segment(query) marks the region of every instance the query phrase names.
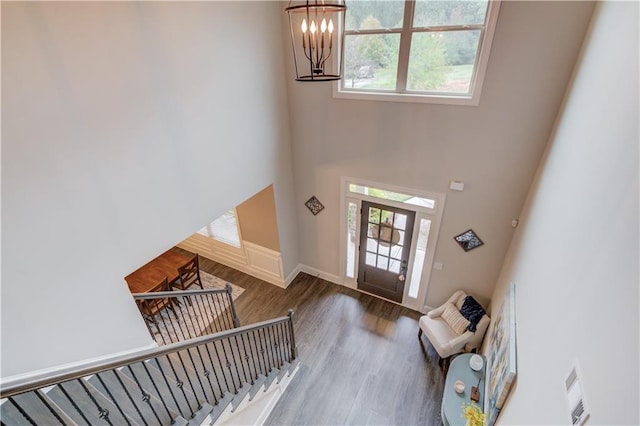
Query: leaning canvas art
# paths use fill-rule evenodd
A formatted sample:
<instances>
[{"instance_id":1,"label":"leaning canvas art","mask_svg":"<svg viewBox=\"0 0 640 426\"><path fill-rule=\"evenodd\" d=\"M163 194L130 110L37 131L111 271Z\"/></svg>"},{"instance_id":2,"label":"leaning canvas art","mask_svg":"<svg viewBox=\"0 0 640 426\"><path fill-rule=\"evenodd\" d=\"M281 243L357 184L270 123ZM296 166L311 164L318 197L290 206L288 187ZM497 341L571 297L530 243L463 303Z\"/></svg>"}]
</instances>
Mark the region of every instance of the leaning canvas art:
<instances>
[{"instance_id":1,"label":"leaning canvas art","mask_svg":"<svg viewBox=\"0 0 640 426\"><path fill-rule=\"evenodd\" d=\"M516 378L516 332L515 309L515 284L511 282L509 288L495 318L494 326L489 337L488 372L488 397L485 410L488 425L494 425Z\"/></svg>"}]
</instances>

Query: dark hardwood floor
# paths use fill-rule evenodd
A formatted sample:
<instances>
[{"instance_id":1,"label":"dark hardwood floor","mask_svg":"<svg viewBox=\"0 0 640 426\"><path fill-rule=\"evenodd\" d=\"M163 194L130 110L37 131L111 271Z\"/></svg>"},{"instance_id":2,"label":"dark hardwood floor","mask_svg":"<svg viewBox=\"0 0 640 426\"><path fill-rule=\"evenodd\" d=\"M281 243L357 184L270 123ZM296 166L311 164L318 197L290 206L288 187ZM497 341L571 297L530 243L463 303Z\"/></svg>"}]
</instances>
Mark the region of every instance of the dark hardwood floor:
<instances>
[{"instance_id":1,"label":"dark hardwood floor","mask_svg":"<svg viewBox=\"0 0 640 426\"><path fill-rule=\"evenodd\" d=\"M199 262L201 269L244 288L245 292L235 301L238 314L242 325L286 315L289 308L294 310L294 326L299 354L300 366L297 374L267 420L268 425L437 425L441 424L440 409L444 380L436 352L424 337L422 344L417 338L419 313L365 294L301 273L286 290L202 257Z\"/></svg>"}]
</instances>

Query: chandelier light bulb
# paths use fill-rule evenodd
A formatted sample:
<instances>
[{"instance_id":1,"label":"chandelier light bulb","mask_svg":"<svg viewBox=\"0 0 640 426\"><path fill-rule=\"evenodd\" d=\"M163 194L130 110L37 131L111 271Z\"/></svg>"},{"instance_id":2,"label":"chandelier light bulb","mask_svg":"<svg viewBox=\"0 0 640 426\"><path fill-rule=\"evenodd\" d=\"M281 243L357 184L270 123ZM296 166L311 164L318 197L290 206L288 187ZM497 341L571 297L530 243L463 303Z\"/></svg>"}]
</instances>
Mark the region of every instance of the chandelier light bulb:
<instances>
[{"instance_id":1,"label":"chandelier light bulb","mask_svg":"<svg viewBox=\"0 0 640 426\"><path fill-rule=\"evenodd\" d=\"M325 18L324 17L321 23L320 28L320 29L322 33L325 33L327 29L327 23Z\"/></svg>"},{"instance_id":2,"label":"chandelier light bulb","mask_svg":"<svg viewBox=\"0 0 640 426\"><path fill-rule=\"evenodd\" d=\"M301 26L301 29L303 33L306 33L307 29L307 24L306 19L303 19Z\"/></svg>"},{"instance_id":3,"label":"chandelier light bulb","mask_svg":"<svg viewBox=\"0 0 640 426\"><path fill-rule=\"evenodd\" d=\"M328 30L330 34L332 34L334 30L334 27L332 19L330 19L328 25Z\"/></svg>"},{"instance_id":4,"label":"chandelier light bulb","mask_svg":"<svg viewBox=\"0 0 640 426\"><path fill-rule=\"evenodd\" d=\"M311 34L315 34L317 29L317 28L316 24L314 20L312 20L310 26L310 30Z\"/></svg>"}]
</instances>

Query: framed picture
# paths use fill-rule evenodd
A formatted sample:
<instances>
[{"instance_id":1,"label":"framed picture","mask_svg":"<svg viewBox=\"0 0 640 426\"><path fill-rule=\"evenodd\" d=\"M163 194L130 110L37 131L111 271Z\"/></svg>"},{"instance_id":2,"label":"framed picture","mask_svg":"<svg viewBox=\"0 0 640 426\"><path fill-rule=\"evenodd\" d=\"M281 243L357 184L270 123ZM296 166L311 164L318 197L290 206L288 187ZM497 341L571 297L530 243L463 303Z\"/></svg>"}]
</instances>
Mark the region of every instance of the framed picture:
<instances>
[{"instance_id":1,"label":"framed picture","mask_svg":"<svg viewBox=\"0 0 640 426\"><path fill-rule=\"evenodd\" d=\"M494 318L494 326L489 336L488 371L488 386L485 410L488 426L494 425L511 389L516 378L516 331L515 308L515 284L512 282L499 309Z\"/></svg>"},{"instance_id":2,"label":"framed picture","mask_svg":"<svg viewBox=\"0 0 640 426\"><path fill-rule=\"evenodd\" d=\"M472 229L470 229L454 237L456 241L465 252L469 251L484 244L483 242Z\"/></svg>"}]
</instances>

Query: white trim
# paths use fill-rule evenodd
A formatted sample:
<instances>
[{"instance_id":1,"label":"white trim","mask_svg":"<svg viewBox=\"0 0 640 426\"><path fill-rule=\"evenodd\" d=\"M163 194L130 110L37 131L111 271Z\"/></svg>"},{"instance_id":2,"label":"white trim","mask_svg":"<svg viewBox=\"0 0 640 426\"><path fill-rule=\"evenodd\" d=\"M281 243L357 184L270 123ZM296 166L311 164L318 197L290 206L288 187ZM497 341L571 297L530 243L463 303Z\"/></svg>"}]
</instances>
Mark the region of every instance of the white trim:
<instances>
[{"instance_id":1,"label":"white trim","mask_svg":"<svg viewBox=\"0 0 640 426\"><path fill-rule=\"evenodd\" d=\"M107 362L129 356L134 356L138 354L158 347L158 343L154 342L146 346L88 359L69 363L15 375L4 378L0 378L0 386L5 387L28 380L28 381L43 379L55 373L56 374L83 368L89 368L101 365Z\"/></svg>"},{"instance_id":2,"label":"white trim","mask_svg":"<svg viewBox=\"0 0 640 426\"><path fill-rule=\"evenodd\" d=\"M475 67L470 83L470 92L466 94L432 93L408 92L404 93L396 92L383 92L374 90L368 91L361 90L356 91L341 87L343 83L343 79L336 81L333 85L333 98L373 101L382 101L439 104L446 105L475 106L479 105L485 75L500 8L501 0L490 0L487 9L487 18L480 36L479 45ZM399 58L399 66L403 61ZM385 33L381 30L380 34ZM408 65L408 56L406 60ZM407 30L403 29L403 33Z\"/></svg>"},{"instance_id":3,"label":"white trim","mask_svg":"<svg viewBox=\"0 0 640 426\"><path fill-rule=\"evenodd\" d=\"M290 285L300 272L302 272L302 265L298 264L285 279L284 286L286 288Z\"/></svg>"},{"instance_id":4,"label":"white trim","mask_svg":"<svg viewBox=\"0 0 640 426\"><path fill-rule=\"evenodd\" d=\"M341 278L339 276L322 271L313 267L301 264L299 265L300 271L305 273L339 285L343 286Z\"/></svg>"},{"instance_id":5,"label":"white trim","mask_svg":"<svg viewBox=\"0 0 640 426\"><path fill-rule=\"evenodd\" d=\"M355 279L346 278L346 263L347 243L343 237L347 229L346 214L348 202L356 201L360 209L362 200L383 204L415 212L414 225L409 262L407 266L406 282L410 282L415 256L415 251L418 236L420 219L427 219L431 221L431 226L429 234L418 295L415 299L407 297L409 285L405 285L402 306L421 312L425 301L431 276L432 265L434 261L436 248L447 195L409 188L379 183L350 177L340 176L340 188L341 196L340 203L341 213L339 225L340 229L339 248L340 258L339 262L340 274L335 280L326 279L341 285L360 291L357 287L359 248L357 242L355 253ZM434 200L435 204L433 208L383 199L347 190L350 184L365 186L409 195L422 197ZM360 227L358 219L356 233L360 235Z\"/></svg>"}]
</instances>

